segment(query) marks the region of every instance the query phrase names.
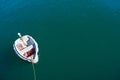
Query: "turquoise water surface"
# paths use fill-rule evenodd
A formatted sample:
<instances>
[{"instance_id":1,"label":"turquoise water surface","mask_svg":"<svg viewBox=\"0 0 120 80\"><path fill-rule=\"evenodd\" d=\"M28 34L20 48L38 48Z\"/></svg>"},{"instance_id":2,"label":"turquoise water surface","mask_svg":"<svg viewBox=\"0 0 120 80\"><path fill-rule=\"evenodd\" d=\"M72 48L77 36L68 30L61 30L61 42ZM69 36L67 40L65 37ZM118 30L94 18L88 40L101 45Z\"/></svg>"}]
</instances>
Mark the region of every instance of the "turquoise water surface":
<instances>
[{"instance_id":1,"label":"turquoise water surface","mask_svg":"<svg viewBox=\"0 0 120 80\"><path fill-rule=\"evenodd\" d=\"M33 80L33 74L32 67L31 63L28 63L20 59L15 53L13 49L13 45L14 41L18 38L17 33L21 31L21 34L28 34L35 38L39 45L39 62L35 65L37 80L120 80L120 5L120 1L116 0L58 0L51 0L53 1L47 0L0 0L0 43L1 47L0 48L1 53L0 60L0 80Z\"/></svg>"}]
</instances>

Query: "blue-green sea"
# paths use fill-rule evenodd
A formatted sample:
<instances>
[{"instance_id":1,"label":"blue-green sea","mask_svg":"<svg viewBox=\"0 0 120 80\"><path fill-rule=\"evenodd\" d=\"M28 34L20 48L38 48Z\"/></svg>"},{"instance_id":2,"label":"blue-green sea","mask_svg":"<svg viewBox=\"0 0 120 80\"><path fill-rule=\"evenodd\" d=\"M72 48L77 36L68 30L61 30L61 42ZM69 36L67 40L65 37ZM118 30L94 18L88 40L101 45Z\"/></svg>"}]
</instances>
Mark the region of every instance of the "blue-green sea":
<instances>
[{"instance_id":1,"label":"blue-green sea","mask_svg":"<svg viewBox=\"0 0 120 80\"><path fill-rule=\"evenodd\" d=\"M19 32L23 35L27 34L32 36L38 43L39 49L39 62L35 66L37 80L120 80L120 0L0 0L0 80L34 80L32 67L31 63L26 62L20 59L15 53L13 49L13 45L14 41L18 38L17 33Z\"/></svg>"}]
</instances>

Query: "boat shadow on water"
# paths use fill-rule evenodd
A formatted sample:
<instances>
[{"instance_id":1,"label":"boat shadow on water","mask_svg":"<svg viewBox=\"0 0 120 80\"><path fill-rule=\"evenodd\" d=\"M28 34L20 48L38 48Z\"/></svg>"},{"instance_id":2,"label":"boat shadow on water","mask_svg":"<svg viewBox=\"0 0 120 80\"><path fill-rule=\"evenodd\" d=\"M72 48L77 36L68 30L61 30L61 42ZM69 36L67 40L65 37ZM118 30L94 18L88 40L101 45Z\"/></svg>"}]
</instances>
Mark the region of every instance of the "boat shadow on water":
<instances>
[{"instance_id":1,"label":"boat shadow on water","mask_svg":"<svg viewBox=\"0 0 120 80\"><path fill-rule=\"evenodd\" d=\"M19 68L22 68L26 65L24 64L29 65L27 61L27 63L19 58L15 53L13 49L12 43L8 43L8 44L12 44L11 45L7 45L7 43L6 44L7 46L3 46L1 49L0 64L1 62L0 67L0 76L1 74L0 80L6 80L6 76L10 74L12 73L10 72L17 70L18 72L18 69L22 70Z\"/></svg>"}]
</instances>

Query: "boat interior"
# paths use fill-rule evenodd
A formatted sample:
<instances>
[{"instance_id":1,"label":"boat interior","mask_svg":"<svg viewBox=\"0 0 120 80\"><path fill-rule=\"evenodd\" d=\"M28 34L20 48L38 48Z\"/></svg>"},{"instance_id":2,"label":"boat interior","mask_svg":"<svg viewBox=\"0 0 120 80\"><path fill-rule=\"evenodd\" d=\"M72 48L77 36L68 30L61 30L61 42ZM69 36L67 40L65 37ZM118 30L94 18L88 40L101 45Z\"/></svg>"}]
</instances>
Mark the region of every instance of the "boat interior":
<instances>
[{"instance_id":1,"label":"boat interior","mask_svg":"<svg viewBox=\"0 0 120 80\"><path fill-rule=\"evenodd\" d=\"M25 57L26 58L27 58L33 55L34 53L35 55L35 46L34 42L31 38L27 36L24 36L20 38L17 43L16 46L17 49L20 54L21 55Z\"/></svg>"}]
</instances>

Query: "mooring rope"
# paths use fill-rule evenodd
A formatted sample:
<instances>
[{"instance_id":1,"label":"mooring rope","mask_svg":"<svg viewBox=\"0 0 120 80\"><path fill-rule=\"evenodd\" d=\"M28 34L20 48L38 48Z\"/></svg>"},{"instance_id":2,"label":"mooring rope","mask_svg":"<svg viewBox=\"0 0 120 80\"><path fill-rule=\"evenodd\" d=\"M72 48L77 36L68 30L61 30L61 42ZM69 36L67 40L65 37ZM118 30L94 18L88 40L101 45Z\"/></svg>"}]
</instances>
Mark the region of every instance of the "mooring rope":
<instances>
[{"instance_id":1,"label":"mooring rope","mask_svg":"<svg viewBox=\"0 0 120 80\"><path fill-rule=\"evenodd\" d=\"M33 60L32 61L33 73L34 80L36 80L36 73L34 65Z\"/></svg>"}]
</instances>

